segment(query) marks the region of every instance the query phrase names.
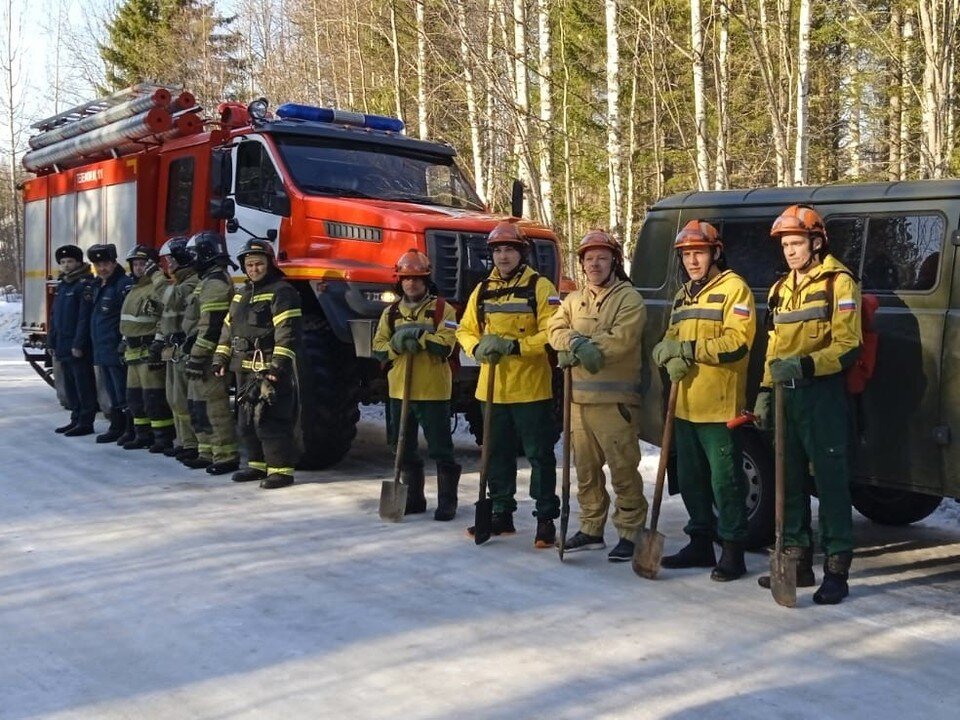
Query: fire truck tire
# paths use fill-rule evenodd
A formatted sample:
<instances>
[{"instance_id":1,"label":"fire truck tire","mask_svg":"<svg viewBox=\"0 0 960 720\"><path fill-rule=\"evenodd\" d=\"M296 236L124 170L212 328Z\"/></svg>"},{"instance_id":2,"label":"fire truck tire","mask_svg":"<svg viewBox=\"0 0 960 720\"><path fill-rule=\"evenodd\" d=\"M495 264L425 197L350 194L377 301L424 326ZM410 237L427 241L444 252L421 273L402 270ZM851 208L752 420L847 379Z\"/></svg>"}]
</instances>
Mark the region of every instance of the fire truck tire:
<instances>
[{"instance_id":1,"label":"fire truck tire","mask_svg":"<svg viewBox=\"0 0 960 720\"><path fill-rule=\"evenodd\" d=\"M348 451L355 436L360 415L359 410L360 378L355 357L350 346L339 341L324 318L318 316L304 317L304 350L306 357L303 366L301 423L305 450L298 467L305 470L316 470L331 467L341 460Z\"/></svg>"},{"instance_id":2,"label":"fire truck tire","mask_svg":"<svg viewBox=\"0 0 960 720\"><path fill-rule=\"evenodd\" d=\"M934 511L942 502L942 497L891 488L883 488L854 482L851 488L853 506L863 515L876 524L897 526L906 525L924 519Z\"/></svg>"}]
</instances>

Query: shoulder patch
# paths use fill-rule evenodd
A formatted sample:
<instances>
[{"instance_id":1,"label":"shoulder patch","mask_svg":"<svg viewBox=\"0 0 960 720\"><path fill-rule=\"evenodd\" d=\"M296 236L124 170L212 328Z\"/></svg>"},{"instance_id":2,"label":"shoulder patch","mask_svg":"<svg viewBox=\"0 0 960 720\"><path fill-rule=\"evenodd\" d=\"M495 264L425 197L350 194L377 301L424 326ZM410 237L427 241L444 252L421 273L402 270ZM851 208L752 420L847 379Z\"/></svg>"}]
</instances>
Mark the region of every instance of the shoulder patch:
<instances>
[{"instance_id":1,"label":"shoulder patch","mask_svg":"<svg viewBox=\"0 0 960 720\"><path fill-rule=\"evenodd\" d=\"M746 304L735 304L733 307L733 314L745 318L749 318L751 315L750 307Z\"/></svg>"},{"instance_id":2,"label":"shoulder patch","mask_svg":"<svg viewBox=\"0 0 960 720\"><path fill-rule=\"evenodd\" d=\"M853 311L857 309L857 304L855 300L851 297L852 298L842 298L838 300L838 311Z\"/></svg>"},{"instance_id":3,"label":"shoulder patch","mask_svg":"<svg viewBox=\"0 0 960 720\"><path fill-rule=\"evenodd\" d=\"M726 295L721 293L712 293L707 296L706 301L709 303L722 303L725 301Z\"/></svg>"}]
</instances>

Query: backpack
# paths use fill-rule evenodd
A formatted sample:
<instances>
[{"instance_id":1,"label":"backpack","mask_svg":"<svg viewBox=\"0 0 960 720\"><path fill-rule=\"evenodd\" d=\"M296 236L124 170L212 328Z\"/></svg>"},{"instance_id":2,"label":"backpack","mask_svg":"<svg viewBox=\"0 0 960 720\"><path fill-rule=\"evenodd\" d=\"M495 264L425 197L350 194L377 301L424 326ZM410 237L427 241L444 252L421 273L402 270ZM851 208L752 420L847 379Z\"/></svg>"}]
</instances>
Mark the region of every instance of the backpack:
<instances>
[{"instance_id":1,"label":"backpack","mask_svg":"<svg viewBox=\"0 0 960 720\"><path fill-rule=\"evenodd\" d=\"M878 352L879 336L874 327L874 317L879 307L879 301L876 295L869 293L861 293L861 318L862 334L861 351L856 361L844 373L847 391L850 395L861 395L875 372ZM859 285L857 278L850 271L830 272L826 277L826 301L832 317L834 296L834 287L836 276L845 273ZM773 286L768 307L768 320L771 325L774 310L779 306L780 299L779 291L788 276L784 275Z\"/></svg>"},{"instance_id":2,"label":"backpack","mask_svg":"<svg viewBox=\"0 0 960 720\"><path fill-rule=\"evenodd\" d=\"M489 289L490 281L489 276L480 282L480 289L476 297L477 307L477 318L479 329L483 332L485 324L485 301L488 300L511 295L523 300L530 306L536 322L538 312L536 292L536 285L541 276L534 271L525 286L519 287L504 287L493 290Z\"/></svg>"},{"instance_id":3,"label":"backpack","mask_svg":"<svg viewBox=\"0 0 960 720\"><path fill-rule=\"evenodd\" d=\"M443 319L446 302L442 296L436 296L435 309L426 311L426 317L433 319L434 331L435 333ZM389 307L387 319L388 327L392 337L396 329L396 323L401 314L399 308L401 300L397 300Z\"/></svg>"}]
</instances>

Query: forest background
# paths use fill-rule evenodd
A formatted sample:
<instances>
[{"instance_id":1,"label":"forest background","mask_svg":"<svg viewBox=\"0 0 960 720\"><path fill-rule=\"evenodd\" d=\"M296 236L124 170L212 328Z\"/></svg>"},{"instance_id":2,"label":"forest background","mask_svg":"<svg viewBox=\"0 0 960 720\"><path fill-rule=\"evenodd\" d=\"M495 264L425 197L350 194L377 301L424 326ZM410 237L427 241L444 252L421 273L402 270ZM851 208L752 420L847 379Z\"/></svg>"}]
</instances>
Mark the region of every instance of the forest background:
<instances>
[{"instance_id":1,"label":"forest background","mask_svg":"<svg viewBox=\"0 0 960 720\"><path fill-rule=\"evenodd\" d=\"M686 190L952 177L958 170L957 86L960 0L357 0L99 0L0 0L0 285L17 283L23 244L17 185L28 176L19 165L33 122L142 79L183 86L195 93L209 113L224 99L292 101L401 117L409 135L449 142L460 152L462 166L492 209L507 210L512 178L526 183L526 215L553 227L570 249L587 228L607 227L632 246L647 207L663 196Z\"/></svg>"}]
</instances>

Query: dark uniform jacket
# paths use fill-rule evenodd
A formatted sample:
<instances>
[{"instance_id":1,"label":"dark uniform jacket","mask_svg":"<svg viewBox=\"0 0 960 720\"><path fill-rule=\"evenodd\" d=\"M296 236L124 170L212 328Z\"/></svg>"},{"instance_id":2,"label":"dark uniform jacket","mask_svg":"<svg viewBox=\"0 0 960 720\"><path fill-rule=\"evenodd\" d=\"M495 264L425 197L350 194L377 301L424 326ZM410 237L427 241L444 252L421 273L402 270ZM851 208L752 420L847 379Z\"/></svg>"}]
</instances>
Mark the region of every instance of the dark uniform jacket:
<instances>
[{"instance_id":1,"label":"dark uniform jacket","mask_svg":"<svg viewBox=\"0 0 960 720\"><path fill-rule=\"evenodd\" d=\"M121 338L119 327L122 303L133 282L133 278L126 274L122 266L118 264L114 272L105 282L95 281L90 314L90 332L93 349L93 364L103 366L118 366L123 363L118 350Z\"/></svg>"},{"instance_id":2,"label":"dark uniform jacket","mask_svg":"<svg viewBox=\"0 0 960 720\"><path fill-rule=\"evenodd\" d=\"M90 265L86 262L69 274L62 274L59 280L51 314L51 327L48 339L50 349L56 360L74 360L72 349L82 350L83 356L79 359L91 362L90 315L95 279L90 273Z\"/></svg>"}]
</instances>

